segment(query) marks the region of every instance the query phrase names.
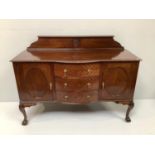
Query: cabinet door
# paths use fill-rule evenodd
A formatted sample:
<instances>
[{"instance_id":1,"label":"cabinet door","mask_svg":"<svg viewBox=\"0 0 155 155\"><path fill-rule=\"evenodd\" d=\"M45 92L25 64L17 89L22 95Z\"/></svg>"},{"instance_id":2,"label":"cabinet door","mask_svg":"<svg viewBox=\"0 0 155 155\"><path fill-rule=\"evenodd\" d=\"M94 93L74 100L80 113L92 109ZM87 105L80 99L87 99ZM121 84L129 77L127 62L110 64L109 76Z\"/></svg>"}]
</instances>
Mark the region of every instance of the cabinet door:
<instances>
[{"instance_id":1,"label":"cabinet door","mask_svg":"<svg viewBox=\"0 0 155 155\"><path fill-rule=\"evenodd\" d=\"M133 62L134 63L122 62L116 62L114 63L108 63L102 64L102 81L101 79L102 84L101 89L101 93L102 99L108 100L115 99L125 100L126 99L131 99L133 96L136 79L137 74L138 64Z\"/></svg>"},{"instance_id":2,"label":"cabinet door","mask_svg":"<svg viewBox=\"0 0 155 155\"><path fill-rule=\"evenodd\" d=\"M15 63L14 66L19 93L20 99L23 101L47 101L52 99L52 89L53 75L52 70L50 64L46 63Z\"/></svg>"}]
</instances>

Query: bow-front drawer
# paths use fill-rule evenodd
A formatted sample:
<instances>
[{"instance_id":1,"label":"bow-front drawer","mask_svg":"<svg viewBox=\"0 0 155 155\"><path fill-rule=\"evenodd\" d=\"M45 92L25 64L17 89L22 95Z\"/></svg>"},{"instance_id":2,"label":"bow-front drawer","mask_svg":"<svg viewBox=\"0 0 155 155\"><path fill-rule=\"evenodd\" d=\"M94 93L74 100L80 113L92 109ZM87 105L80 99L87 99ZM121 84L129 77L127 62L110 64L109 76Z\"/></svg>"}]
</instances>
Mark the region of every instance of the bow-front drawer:
<instances>
[{"instance_id":1,"label":"bow-front drawer","mask_svg":"<svg viewBox=\"0 0 155 155\"><path fill-rule=\"evenodd\" d=\"M55 80L56 90L57 92L57 90L60 91L74 91L74 90L78 91L82 91L97 90L99 89L99 78L97 77L93 77L82 79L65 79L57 77Z\"/></svg>"},{"instance_id":2,"label":"bow-front drawer","mask_svg":"<svg viewBox=\"0 0 155 155\"><path fill-rule=\"evenodd\" d=\"M98 91L94 91L82 92L65 92L60 91L56 92L56 97L57 101L64 102L70 104L76 104L85 103L89 103L98 101Z\"/></svg>"},{"instance_id":3,"label":"bow-front drawer","mask_svg":"<svg viewBox=\"0 0 155 155\"><path fill-rule=\"evenodd\" d=\"M99 64L93 63L95 64L55 64L54 66L54 70L55 76L65 78L76 78L74 79L81 77L86 77L99 76Z\"/></svg>"}]
</instances>

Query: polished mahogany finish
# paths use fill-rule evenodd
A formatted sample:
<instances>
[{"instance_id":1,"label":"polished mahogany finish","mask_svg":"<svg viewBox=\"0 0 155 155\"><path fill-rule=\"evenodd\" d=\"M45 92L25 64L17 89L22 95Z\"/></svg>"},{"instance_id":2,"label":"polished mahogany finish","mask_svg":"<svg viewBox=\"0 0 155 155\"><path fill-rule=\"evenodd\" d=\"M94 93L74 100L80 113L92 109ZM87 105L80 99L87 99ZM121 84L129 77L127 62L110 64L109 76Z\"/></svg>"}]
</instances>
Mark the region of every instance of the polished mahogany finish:
<instances>
[{"instance_id":1,"label":"polished mahogany finish","mask_svg":"<svg viewBox=\"0 0 155 155\"><path fill-rule=\"evenodd\" d=\"M64 104L83 104L94 103L98 101L113 101L117 103L121 103L128 106L125 120L129 122L131 121L129 116L130 110L134 107L133 99L139 63L140 59L128 51L112 38L114 36L61 36L63 37L55 36L40 36L37 41L31 44L27 49L12 60L19 94L20 102L19 108L25 117L22 123L24 125L28 124L25 108L41 102L43 103L60 102Z\"/></svg>"}]
</instances>

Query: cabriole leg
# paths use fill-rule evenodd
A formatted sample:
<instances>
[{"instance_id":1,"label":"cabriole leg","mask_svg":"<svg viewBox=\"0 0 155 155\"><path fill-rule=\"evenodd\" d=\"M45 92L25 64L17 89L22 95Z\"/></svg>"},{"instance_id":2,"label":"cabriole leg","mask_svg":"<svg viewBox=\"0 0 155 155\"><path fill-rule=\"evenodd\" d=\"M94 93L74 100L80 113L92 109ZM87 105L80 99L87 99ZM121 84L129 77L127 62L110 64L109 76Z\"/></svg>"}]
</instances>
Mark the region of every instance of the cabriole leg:
<instances>
[{"instance_id":1,"label":"cabriole leg","mask_svg":"<svg viewBox=\"0 0 155 155\"><path fill-rule=\"evenodd\" d=\"M24 105L20 104L19 106L19 110L20 110L24 117L24 120L22 121L22 125L27 125L28 123L27 117Z\"/></svg>"},{"instance_id":2,"label":"cabriole leg","mask_svg":"<svg viewBox=\"0 0 155 155\"><path fill-rule=\"evenodd\" d=\"M125 121L127 122L131 122L130 115L129 117L130 112L133 108L134 106L134 102L132 100L128 106L128 109L127 109Z\"/></svg>"}]
</instances>

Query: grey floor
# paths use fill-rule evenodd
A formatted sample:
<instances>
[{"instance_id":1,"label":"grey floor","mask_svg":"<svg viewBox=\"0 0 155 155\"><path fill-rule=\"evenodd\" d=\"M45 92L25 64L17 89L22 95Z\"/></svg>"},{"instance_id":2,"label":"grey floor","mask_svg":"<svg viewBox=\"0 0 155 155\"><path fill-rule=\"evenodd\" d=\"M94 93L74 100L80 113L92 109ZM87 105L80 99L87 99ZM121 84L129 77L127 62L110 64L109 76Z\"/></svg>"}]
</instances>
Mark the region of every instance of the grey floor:
<instances>
[{"instance_id":1,"label":"grey floor","mask_svg":"<svg viewBox=\"0 0 155 155\"><path fill-rule=\"evenodd\" d=\"M135 100L135 106L130 115L132 120L131 124L124 121L125 114L127 107L122 105L116 104L109 102L79 106L71 105L64 105L54 104L48 105L39 104L30 108L26 109L29 121L29 124L26 126L22 126L21 122L23 118L22 114L18 111L18 102L0 102L0 134L155 134L155 100Z\"/></svg>"}]
</instances>

